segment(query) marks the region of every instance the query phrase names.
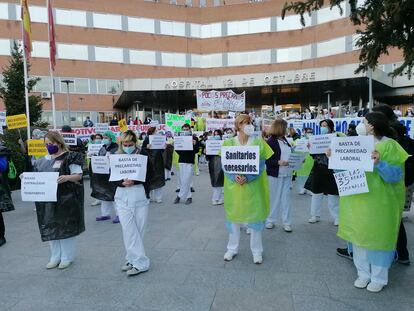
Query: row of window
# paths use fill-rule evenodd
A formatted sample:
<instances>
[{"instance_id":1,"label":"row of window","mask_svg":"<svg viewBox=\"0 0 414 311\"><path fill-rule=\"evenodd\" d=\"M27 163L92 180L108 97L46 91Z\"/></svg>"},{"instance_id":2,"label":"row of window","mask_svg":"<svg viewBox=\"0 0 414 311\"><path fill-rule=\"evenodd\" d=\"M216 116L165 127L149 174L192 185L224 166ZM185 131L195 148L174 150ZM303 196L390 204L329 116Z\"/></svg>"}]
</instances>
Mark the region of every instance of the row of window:
<instances>
[{"instance_id":1,"label":"row of window","mask_svg":"<svg viewBox=\"0 0 414 311\"><path fill-rule=\"evenodd\" d=\"M267 49L251 51L207 54L192 54L142 50L136 50L120 48L91 46L74 44L57 44L57 50L58 58L63 59L104 62L173 67L208 68L227 66L239 66L276 63L292 62L333 55L349 52L356 49L354 45L356 36L347 36L303 46L273 49ZM34 41L32 56L35 57L45 58L49 57L49 47L47 42ZM0 39L0 55L10 55L10 49L12 41L8 39Z\"/></svg>"},{"instance_id":2,"label":"row of window","mask_svg":"<svg viewBox=\"0 0 414 311\"><path fill-rule=\"evenodd\" d=\"M269 17L250 20L234 21L206 24L198 24L172 21L158 20L147 18L125 16L112 14L89 12L76 10L56 9L55 12L57 24L62 25L97 28L125 31L138 32L185 37L203 38L207 38L268 32L294 30L304 28L301 24L299 15L286 16L284 20L279 17ZM316 17L313 22L311 16L305 15L306 27L331 21L346 17L346 4L342 3L343 15L337 7L320 9L315 15ZM12 4L0 3L0 19L20 19L20 6ZM30 6L30 11L32 22L47 23L47 8L38 6ZM8 5L14 6L15 9L11 14L8 9Z\"/></svg>"}]
</instances>

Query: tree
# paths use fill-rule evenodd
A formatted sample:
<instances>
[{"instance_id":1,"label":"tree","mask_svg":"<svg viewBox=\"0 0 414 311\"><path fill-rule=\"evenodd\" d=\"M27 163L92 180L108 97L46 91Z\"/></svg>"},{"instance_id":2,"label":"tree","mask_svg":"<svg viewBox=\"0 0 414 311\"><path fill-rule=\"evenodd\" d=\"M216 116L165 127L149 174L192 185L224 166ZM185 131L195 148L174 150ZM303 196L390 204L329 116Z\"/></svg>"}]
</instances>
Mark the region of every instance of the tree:
<instances>
[{"instance_id":1,"label":"tree","mask_svg":"<svg viewBox=\"0 0 414 311\"><path fill-rule=\"evenodd\" d=\"M357 6L357 0L306 0L302 1L286 3L282 11L282 17L283 19L287 11L291 11L301 15L301 24L305 25L303 15L318 10L323 6L325 2L329 2L331 8L337 6L341 9L340 4L345 1L349 2L351 10L350 18L354 25L359 26L356 33L360 35L355 45L361 49L359 58L360 64L355 73L366 71L370 68L373 69L377 66L379 58L383 55L388 55L390 48L396 48L402 51L404 59L402 65L396 68L391 74L394 77L406 72L411 79L414 62L414 1L410 0L365 0L362 5Z\"/></svg>"},{"instance_id":2,"label":"tree","mask_svg":"<svg viewBox=\"0 0 414 311\"><path fill-rule=\"evenodd\" d=\"M15 44L12 50L8 68L3 69L3 84L0 88L0 98L3 100L6 107L7 115L14 115L26 113L25 104L24 73L24 65L22 52L19 46ZM42 104L40 96L30 95L29 100L30 124L35 124L40 120L42 111ZM28 91L31 92L36 84L39 80L39 78L30 78L28 81ZM28 64L28 73L30 68Z\"/></svg>"}]
</instances>

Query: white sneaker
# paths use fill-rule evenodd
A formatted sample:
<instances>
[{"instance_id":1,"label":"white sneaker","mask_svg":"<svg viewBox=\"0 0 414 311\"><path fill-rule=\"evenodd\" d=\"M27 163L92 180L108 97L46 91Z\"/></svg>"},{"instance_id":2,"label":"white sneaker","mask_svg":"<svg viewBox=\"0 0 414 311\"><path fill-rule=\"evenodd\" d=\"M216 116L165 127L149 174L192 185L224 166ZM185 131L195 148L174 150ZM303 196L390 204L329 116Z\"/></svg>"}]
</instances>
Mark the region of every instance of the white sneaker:
<instances>
[{"instance_id":1,"label":"white sneaker","mask_svg":"<svg viewBox=\"0 0 414 311\"><path fill-rule=\"evenodd\" d=\"M313 216L307 221L310 223L315 223L320 221L320 217L318 216Z\"/></svg>"},{"instance_id":2,"label":"white sneaker","mask_svg":"<svg viewBox=\"0 0 414 311\"><path fill-rule=\"evenodd\" d=\"M292 229L290 225L285 225L283 228L285 232L290 232L288 233L292 232Z\"/></svg>"},{"instance_id":3,"label":"white sneaker","mask_svg":"<svg viewBox=\"0 0 414 311\"><path fill-rule=\"evenodd\" d=\"M121 267L121 270L124 272L131 270L133 268L132 263L131 265L128 261L126 264Z\"/></svg>"},{"instance_id":4,"label":"white sneaker","mask_svg":"<svg viewBox=\"0 0 414 311\"><path fill-rule=\"evenodd\" d=\"M228 251L224 254L224 261L228 261L228 262L233 260L233 259L237 254L232 253L234 252Z\"/></svg>"},{"instance_id":5,"label":"white sneaker","mask_svg":"<svg viewBox=\"0 0 414 311\"><path fill-rule=\"evenodd\" d=\"M376 293L381 291L384 287L386 285L378 284L380 283L370 282L367 287L367 290L370 292Z\"/></svg>"},{"instance_id":6,"label":"white sneaker","mask_svg":"<svg viewBox=\"0 0 414 311\"><path fill-rule=\"evenodd\" d=\"M305 195L306 194L306 190L302 188L298 193L300 195Z\"/></svg>"},{"instance_id":7,"label":"white sneaker","mask_svg":"<svg viewBox=\"0 0 414 311\"><path fill-rule=\"evenodd\" d=\"M62 269L61 270L68 268L72 263L73 262L61 262L58 267L58 269Z\"/></svg>"},{"instance_id":8,"label":"white sneaker","mask_svg":"<svg viewBox=\"0 0 414 311\"><path fill-rule=\"evenodd\" d=\"M253 262L256 264L262 264L263 260L262 255L253 255Z\"/></svg>"},{"instance_id":9,"label":"white sneaker","mask_svg":"<svg viewBox=\"0 0 414 311\"><path fill-rule=\"evenodd\" d=\"M356 288L360 288L361 289L366 288L370 281L368 280L363 279L358 277L355 281L354 284L354 285Z\"/></svg>"},{"instance_id":10,"label":"white sneaker","mask_svg":"<svg viewBox=\"0 0 414 311\"><path fill-rule=\"evenodd\" d=\"M154 202L158 203L162 203L163 202L162 199L156 199L156 201Z\"/></svg>"},{"instance_id":11,"label":"white sneaker","mask_svg":"<svg viewBox=\"0 0 414 311\"><path fill-rule=\"evenodd\" d=\"M50 262L46 265L46 269L53 269L59 266L59 262Z\"/></svg>"},{"instance_id":12,"label":"white sneaker","mask_svg":"<svg viewBox=\"0 0 414 311\"><path fill-rule=\"evenodd\" d=\"M97 206L101 204L101 201L100 200L96 200L92 202L91 205L92 206Z\"/></svg>"},{"instance_id":13,"label":"white sneaker","mask_svg":"<svg viewBox=\"0 0 414 311\"><path fill-rule=\"evenodd\" d=\"M267 222L265 225L266 229L273 229L274 228L274 224L271 222Z\"/></svg>"},{"instance_id":14,"label":"white sneaker","mask_svg":"<svg viewBox=\"0 0 414 311\"><path fill-rule=\"evenodd\" d=\"M334 221L334 226L338 226L339 224L339 220L337 219L335 220Z\"/></svg>"},{"instance_id":15,"label":"white sneaker","mask_svg":"<svg viewBox=\"0 0 414 311\"><path fill-rule=\"evenodd\" d=\"M213 200L212 203L213 206L218 205L218 201L217 200Z\"/></svg>"},{"instance_id":16,"label":"white sneaker","mask_svg":"<svg viewBox=\"0 0 414 311\"><path fill-rule=\"evenodd\" d=\"M223 205L224 203L224 201L223 200L219 200L218 202L217 200L217 205Z\"/></svg>"},{"instance_id":17,"label":"white sneaker","mask_svg":"<svg viewBox=\"0 0 414 311\"><path fill-rule=\"evenodd\" d=\"M140 270L134 267L133 266L130 270L126 271L127 276L133 276L137 275L141 273L147 272L148 270L149 269L145 270Z\"/></svg>"},{"instance_id":18,"label":"white sneaker","mask_svg":"<svg viewBox=\"0 0 414 311\"><path fill-rule=\"evenodd\" d=\"M250 235L251 233L251 229L250 228L246 228L246 234Z\"/></svg>"}]
</instances>

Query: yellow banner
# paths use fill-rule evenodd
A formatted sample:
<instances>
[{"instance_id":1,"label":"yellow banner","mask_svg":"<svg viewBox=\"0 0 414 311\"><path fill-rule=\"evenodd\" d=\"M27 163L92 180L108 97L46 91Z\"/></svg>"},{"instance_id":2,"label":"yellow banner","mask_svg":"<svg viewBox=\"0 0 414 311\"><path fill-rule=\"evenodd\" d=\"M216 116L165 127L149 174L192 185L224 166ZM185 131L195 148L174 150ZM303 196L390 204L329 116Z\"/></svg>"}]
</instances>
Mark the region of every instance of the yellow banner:
<instances>
[{"instance_id":1,"label":"yellow banner","mask_svg":"<svg viewBox=\"0 0 414 311\"><path fill-rule=\"evenodd\" d=\"M43 140L36 140L30 139L27 141L28 149L28 155L33 156L44 156L48 154L45 144Z\"/></svg>"},{"instance_id":2,"label":"yellow banner","mask_svg":"<svg viewBox=\"0 0 414 311\"><path fill-rule=\"evenodd\" d=\"M124 132L128 130L128 127L125 119L121 119L120 121L119 119L118 125L121 132Z\"/></svg>"},{"instance_id":3,"label":"yellow banner","mask_svg":"<svg viewBox=\"0 0 414 311\"><path fill-rule=\"evenodd\" d=\"M20 115L6 116L7 129L15 129L27 127L27 122L26 115L24 114L18 114Z\"/></svg>"}]
</instances>

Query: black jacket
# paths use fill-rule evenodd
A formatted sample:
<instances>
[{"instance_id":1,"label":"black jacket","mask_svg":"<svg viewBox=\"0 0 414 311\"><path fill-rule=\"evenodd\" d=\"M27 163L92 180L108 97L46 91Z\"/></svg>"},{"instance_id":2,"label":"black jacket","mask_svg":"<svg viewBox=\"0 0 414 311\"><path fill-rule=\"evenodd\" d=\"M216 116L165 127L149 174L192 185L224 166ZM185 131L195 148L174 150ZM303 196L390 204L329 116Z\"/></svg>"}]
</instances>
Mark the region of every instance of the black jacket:
<instances>
[{"instance_id":1,"label":"black jacket","mask_svg":"<svg viewBox=\"0 0 414 311\"><path fill-rule=\"evenodd\" d=\"M183 163L194 164L195 162L195 156L199 151L200 145L199 141L197 137L193 137L193 141L194 139L196 142L193 146L193 150L177 151L176 152L178 153L179 157L179 163Z\"/></svg>"}]
</instances>

